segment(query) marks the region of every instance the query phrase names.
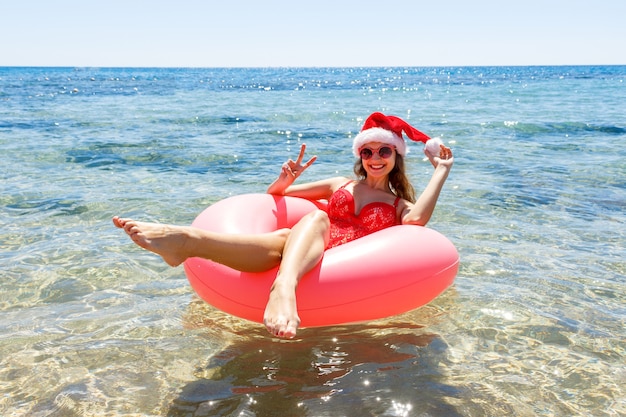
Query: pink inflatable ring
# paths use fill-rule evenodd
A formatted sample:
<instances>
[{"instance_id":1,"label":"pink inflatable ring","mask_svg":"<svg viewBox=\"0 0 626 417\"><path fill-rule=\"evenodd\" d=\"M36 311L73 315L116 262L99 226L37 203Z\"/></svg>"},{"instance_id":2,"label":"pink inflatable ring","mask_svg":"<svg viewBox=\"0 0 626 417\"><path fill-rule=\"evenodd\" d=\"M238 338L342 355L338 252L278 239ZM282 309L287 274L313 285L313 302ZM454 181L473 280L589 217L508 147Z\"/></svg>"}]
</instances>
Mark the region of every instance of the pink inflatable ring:
<instances>
[{"instance_id":1,"label":"pink inflatable ring","mask_svg":"<svg viewBox=\"0 0 626 417\"><path fill-rule=\"evenodd\" d=\"M458 271L459 256L453 244L445 237L434 230L418 226L402 225L385 229L348 243L327 250L321 263L300 280L296 294L301 327L315 327L367 321L391 316L412 310L430 302L452 284ZM261 323L269 292L278 268L261 273L240 272L208 260L199 258L191 258L184 262L185 272L192 287L201 298L218 309L238 317ZM324 205L299 198L274 196L267 194L245 194L220 201L204 210L191 225L208 230L231 233L262 233L293 226L303 215Z\"/></svg>"}]
</instances>

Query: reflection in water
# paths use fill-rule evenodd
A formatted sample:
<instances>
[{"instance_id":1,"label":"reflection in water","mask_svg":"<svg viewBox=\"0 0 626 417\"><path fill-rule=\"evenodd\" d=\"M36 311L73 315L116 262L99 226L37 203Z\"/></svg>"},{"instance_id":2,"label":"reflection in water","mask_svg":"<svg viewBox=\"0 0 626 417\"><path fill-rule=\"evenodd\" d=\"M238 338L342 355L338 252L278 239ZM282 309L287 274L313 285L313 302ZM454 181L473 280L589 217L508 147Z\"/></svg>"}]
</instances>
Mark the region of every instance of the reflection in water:
<instances>
[{"instance_id":1,"label":"reflection in water","mask_svg":"<svg viewBox=\"0 0 626 417\"><path fill-rule=\"evenodd\" d=\"M254 324L244 324L247 328L237 329L232 343L211 358L206 365L196 370L197 379L184 387L169 409L168 416L220 416L243 415L267 416L338 415L383 415L400 416L421 414L454 416L458 415L447 399L458 395L458 389L443 383L439 365L447 346L439 336L426 332L421 325L394 322L387 325L355 325L339 327L304 329L300 331L301 340L285 341L270 338L261 326ZM188 323L204 326L216 336L229 332L217 322L216 313L200 316L201 311L191 312ZM194 302L192 309L208 309Z\"/></svg>"}]
</instances>

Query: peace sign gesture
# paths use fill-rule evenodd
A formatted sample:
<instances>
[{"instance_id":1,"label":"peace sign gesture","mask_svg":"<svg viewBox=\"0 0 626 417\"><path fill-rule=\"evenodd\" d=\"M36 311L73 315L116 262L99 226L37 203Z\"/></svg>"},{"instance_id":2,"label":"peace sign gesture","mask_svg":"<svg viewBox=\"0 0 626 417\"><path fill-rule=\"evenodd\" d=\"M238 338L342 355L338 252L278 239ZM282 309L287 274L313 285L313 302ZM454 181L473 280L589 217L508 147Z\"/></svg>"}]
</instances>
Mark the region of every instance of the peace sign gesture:
<instances>
[{"instance_id":1,"label":"peace sign gesture","mask_svg":"<svg viewBox=\"0 0 626 417\"><path fill-rule=\"evenodd\" d=\"M318 156L314 156L305 163L302 163L307 145L301 144L300 152L296 161L290 159L282 165L280 176L268 187L268 193L276 195L284 195L285 191L302 173L305 170L314 163Z\"/></svg>"},{"instance_id":2,"label":"peace sign gesture","mask_svg":"<svg viewBox=\"0 0 626 417\"><path fill-rule=\"evenodd\" d=\"M290 159L282 165L282 171L280 177L285 176L292 179L292 181L299 177L301 173L314 163L318 156L314 156L306 162L307 163L302 164L306 148L306 144L301 144L300 152L296 161Z\"/></svg>"}]
</instances>

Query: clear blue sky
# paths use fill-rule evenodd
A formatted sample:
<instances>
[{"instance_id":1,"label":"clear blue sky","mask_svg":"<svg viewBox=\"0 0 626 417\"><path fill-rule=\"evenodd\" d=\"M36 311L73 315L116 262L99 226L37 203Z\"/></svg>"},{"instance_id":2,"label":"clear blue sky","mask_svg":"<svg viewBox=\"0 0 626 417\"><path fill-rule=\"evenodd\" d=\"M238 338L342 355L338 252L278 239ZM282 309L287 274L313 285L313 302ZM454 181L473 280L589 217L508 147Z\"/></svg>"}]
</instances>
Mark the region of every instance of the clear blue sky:
<instances>
[{"instance_id":1,"label":"clear blue sky","mask_svg":"<svg viewBox=\"0 0 626 417\"><path fill-rule=\"evenodd\" d=\"M370 1L366 0L171 0L2 0L0 11L0 66L155 66L176 67L335 66L402 66L626 64L626 0L403 0Z\"/></svg>"}]
</instances>

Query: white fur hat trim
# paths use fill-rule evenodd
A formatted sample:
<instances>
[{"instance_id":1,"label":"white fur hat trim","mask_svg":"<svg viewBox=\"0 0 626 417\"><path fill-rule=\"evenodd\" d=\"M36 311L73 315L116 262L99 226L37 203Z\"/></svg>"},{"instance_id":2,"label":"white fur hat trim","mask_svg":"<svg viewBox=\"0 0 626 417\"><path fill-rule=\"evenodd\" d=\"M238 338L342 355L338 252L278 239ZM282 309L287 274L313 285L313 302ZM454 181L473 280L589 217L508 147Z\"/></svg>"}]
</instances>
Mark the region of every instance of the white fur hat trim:
<instances>
[{"instance_id":1,"label":"white fur hat trim","mask_svg":"<svg viewBox=\"0 0 626 417\"><path fill-rule=\"evenodd\" d=\"M374 127L369 129L362 131L354 137L353 144L353 153L356 157L360 157L360 150L365 144L373 142L378 142L393 146L395 147L397 153L404 156L408 153L408 149L405 140L398 136L391 131L378 127Z\"/></svg>"}]
</instances>

